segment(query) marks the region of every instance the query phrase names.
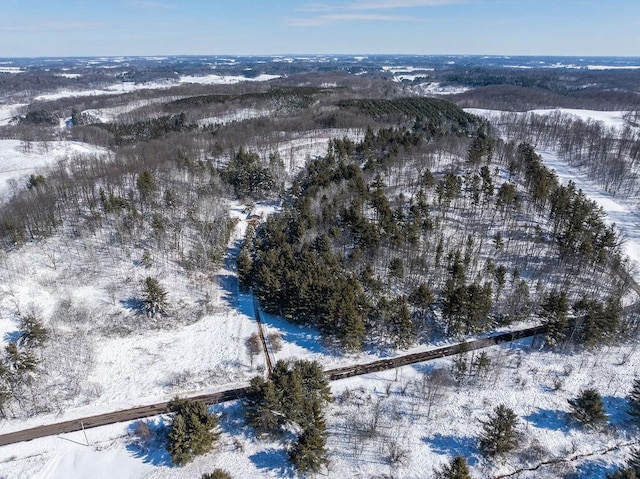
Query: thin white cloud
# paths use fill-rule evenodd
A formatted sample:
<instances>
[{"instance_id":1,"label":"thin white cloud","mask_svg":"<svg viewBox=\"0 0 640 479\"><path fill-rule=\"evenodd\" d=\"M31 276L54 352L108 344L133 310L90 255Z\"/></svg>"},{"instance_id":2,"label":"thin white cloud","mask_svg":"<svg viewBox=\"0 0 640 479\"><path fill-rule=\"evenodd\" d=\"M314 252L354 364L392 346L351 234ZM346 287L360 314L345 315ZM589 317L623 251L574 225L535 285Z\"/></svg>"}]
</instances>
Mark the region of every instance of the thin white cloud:
<instances>
[{"instance_id":1,"label":"thin white cloud","mask_svg":"<svg viewBox=\"0 0 640 479\"><path fill-rule=\"evenodd\" d=\"M311 4L301 8L299 10L320 12L323 11L334 11L338 10L355 11L382 10L390 10L407 8L430 7L437 7L457 4L468 3L470 0L352 0L347 2L333 3Z\"/></svg>"},{"instance_id":2,"label":"thin white cloud","mask_svg":"<svg viewBox=\"0 0 640 479\"><path fill-rule=\"evenodd\" d=\"M328 14L311 17L288 18L288 23L293 26L298 26L303 27L325 25L333 23L349 21L381 21L404 22L409 22L422 21L414 17L397 15L374 14L364 13L347 13L343 14Z\"/></svg>"}]
</instances>

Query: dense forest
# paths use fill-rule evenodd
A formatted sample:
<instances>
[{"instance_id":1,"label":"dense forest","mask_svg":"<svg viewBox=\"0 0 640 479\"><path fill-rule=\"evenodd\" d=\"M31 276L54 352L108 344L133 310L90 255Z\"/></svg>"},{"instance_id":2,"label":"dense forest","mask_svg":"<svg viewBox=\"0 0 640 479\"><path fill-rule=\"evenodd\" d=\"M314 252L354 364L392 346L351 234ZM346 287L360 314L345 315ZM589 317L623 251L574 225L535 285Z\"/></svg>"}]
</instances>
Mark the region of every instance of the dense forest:
<instances>
[{"instance_id":1,"label":"dense forest","mask_svg":"<svg viewBox=\"0 0 640 479\"><path fill-rule=\"evenodd\" d=\"M347 348L360 348L366 339L406 347L437 332L449 335L468 334L539 316L559 325L554 335L567 336L569 325L563 323L568 305L587 310L583 324L575 325L569 336L580 342L597 343L614 337L625 327L620 318L620 298L626 287L616 231L605 223L603 211L572 185L561 186L529 144L507 144L489 135L483 123L444 103L435 104L448 107L415 119L411 127L368 130L362 142L334 139L326 156L310 164L294 179L282 214L272 218L249 239L238 260L241 282L253 288L265 309L300 323L316 325ZM559 306L552 299L559 295L568 304ZM598 278L585 283L583 277ZM464 116L466 127L458 126Z\"/></svg>"}]
</instances>

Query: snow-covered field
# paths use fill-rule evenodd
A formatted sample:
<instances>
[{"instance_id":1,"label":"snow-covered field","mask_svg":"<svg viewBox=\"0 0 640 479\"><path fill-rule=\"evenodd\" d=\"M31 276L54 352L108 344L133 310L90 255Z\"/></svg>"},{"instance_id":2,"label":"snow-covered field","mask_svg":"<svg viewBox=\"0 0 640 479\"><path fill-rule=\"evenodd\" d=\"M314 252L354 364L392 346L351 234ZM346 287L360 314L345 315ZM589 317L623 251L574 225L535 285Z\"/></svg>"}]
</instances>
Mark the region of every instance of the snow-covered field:
<instances>
[{"instance_id":1,"label":"snow-covered field","mask_svg":"<svg viewBox=\"0 0 640 479\"><path fill-rule=\"evenodd\" d=\"M437 82L425 82L413 87L413 90L418 94L429 96L430 95L449 95L463 93L471 89L467 87L444 86Z\"/></svg>"},{"instance_id":2,"label":"snow-covered field","mask_svg":"<svg viewBox=\"0 0 640 479\"><path fill-rule=\"evenodd\" d=\"M106 150L85 143L64 141L31 142L26 146L24 142L17 140L0 140L0 201L5 200L16 189L23 189L30 174L36 173L39 169L54 165L59 161L75 154L105 154Z\"/></svg>"},{"instance_id":3,"label":"snow-covered field","mask_svg":"<svg viewBox=\"0 0 640 479\"><path fill-rule=\"evenodd\" d=\"M623 115L629 112L621 111L608 111L590 110L563 108L555 108L553 109L537 109L519 113L523 115L530 113L541 115L560 113L574 116L584 121L595 121L602 122L605 126L610 127L621 128L625 126ZM489 119L494 119L506 112L499 110L493 110L474 108L464 108L465 111L472 114L485 117Z\"/></svg>"},{"instance_id":4,"label":"snow-covered field","mask_svg":"<svg viewBox=\"0 0 640 479\"><path fill-rule=\"evenodd\" d=\"M633 266L636 280L640 282L640 198L627 198L615 197L607 193L578 169L570 167L556 152L549 150L538 151L545 164L556 172L561 182L565 185L570 180L590 198L600 205L607 214L608 222L615 223L624 241L623 250L628 256ZM623 128L625 124L623 116L626 112L622 111L606 111L571 109L561 109L533 110L528 113L543 114L550 114L557 112L572 115L584 120L601 122L605 127ZM466 112L492 119L496 119L503 111L467 108Z\"/></svg>"},{"instance_id":5,"label":"snow-covered field","mask_svg":"<svg viewBox=\"0 0 640 479\"><path fill-rule=\"evenodd\" d=\"M7 125L14 116L18 115L18 109L21 107L26 106L26 104L10 104L8 105L0 104L0 126Z\"/></svg>"},{"instance_id":6,"label":"snow-covered field","mask_svg":"<svg viewBox=\"0 0 640 479\"><path fill-rule=\"evenodd\" d=\"M251 78L240 76L229 76L210 74L211 75L193 76L180 76L178 81L168 79L164 81L157 81L140 83L128 82L117 83L100 89L74 90L63 90L53 93L44 94L36 96L33 100L56 100L61 98L106 95L116 95L144 89L158 89L169 88L178 84L189 83L210 84L234 84L246 81L258 82L267 81L281 77L278 75L268 75L264 74Z\"/></svg>"},{"instance_id":7,"label":"snow-covered field","mask_svg":"<svg viewBox=\"0 0 640 479\"><path fill-rule=\"evenodd\" d=\"M582 190L586 196L595 201L607 214L607 220L617 226L623 240L623 251L629 258L633 266L636 280L640 282L640 199L636 198L627 199L613 196L603 191L583 173L567 165L554 151L538 151L545 164L556 172L560 181L565 184L570 180L574 182L577 188Z\"/></svg>"},{"instance_id":8,"label":"snow-covered field","mask_svg":"<svg viewBox=\"0 0 640 479\"><path fill-rule=\"evenodd\" d=\"M497 347L490 350L492 365L485 379L468 378L460 385L446 384L429 410L423 386L424 374L439 368L451 370L451 358L333 383L336 400L328 409L329 447L332 463L327 477L428 477L433 467L458 454L466 455L476 477L493 477L555 457L597 453L566 465L563 471L544 467L536 473L519 477L562 477L575 467L579 477L602 478L613 462L622 462L628 447L604 455L597 452L629 441L632 433L624 427L624 398L640 365L640 354L634 345L606 348L596 353L559 355L530 349L526 342L518 347ZM51 317L63 298L88 308L84 344L88 365L73 364L78 352L58 349L48 360L60 362L58 372L66 365L86 372L79 382L80 393L73 399L63 399L60 410L26 420L1 422L0 433L162 400L181 394L218 390L242 384L258 372L263 360L258 359L251 365L243 343L256 329L251 296L239 294L233 268L221 267L214 283L203 277L200 289L194 292L184 277L158 265L149 270L141 266L134 250L115 251L98 234L93 245L80 247L56 237L26 246L14 254L1 257L0 335L16 331L16 310L36 306L45 318ZM221 438L214 451L181 468L173 467L164 448L141 449L132 444L130 422L55 437L50 437L0 448L0 478L197 478L219 466L230 471L234 478L296 477L288 464L284 446L277 442L258 442L243 422L240 404L232 403L214 407L221 416ZM131 307L139 284L148 274L157 275L163 284L171 285L170 302L191 307L202 303L200 318L168 325L150 324L135 332L135 325L110 322ZM521 421L524 449L501 463L486 463L477 451L476 440L482 419L500 402L514 409ZM284 346L275 359L298 357L316 359L327 367L372 358L369 354L343 359L324 347L316 330L294 327L277 317L264 316L267 331L281 334ZM571 179L609 212L627 239L627 254L640 262L640 236L635 208L600 193L597 187L566 167L552 152L541 152L544 161L564 179ZM0 178L5 186L11 178L18 180L85 145L51 142L46 153L35 145L31 153L23 153L20 142L0 141ZM603 433L588 432L567 423L568 400L586 387L596 387L605 399L612 425ZM286 141L276 147L289 168L294 169L308 158L325 153L330 137L360 138L361 132L343 130L320 133ZM230 204L230 215L239 219L228 252L233 253L247 226L247 213L240 204ZM371 439L353 437L354 427L371 421L377 408L381 413L378 427ZM392 444L405 452L403 461L393 464L388 460ZM251 213L263 217L274 212L275 206L258 204Z\"/></svg>"},{"instance_id":9,"label":"snow-covered field","mask_svg":"<svg viewBox=\"0 0 640 479\"><path fill-rule=\"evenodd\" d=\"M462 384L446 383L435 395L430 409L423 377L436 369L451 370L451 360L446 359L333 383L332 388L336 399L329 409L328 420L330 434L328 445L332 462L327 477L381 477L385 475L404 478L428 477L432 469L458 453L467 457L475 477L495 477L554 458L576 460L555 466L544 466L536 472L514 477L564 477L572 471L582 478L601 478L626 456L635 433L625 427L625 397L640 363L640 355L635 347L611 347L593 354L565 355L530 350L528 342L514 348L497 347L490 350L492 363L486 378L477 380L470 377ZM14 478L129 478L134 479L193 478L217 468L228 469L236 479L263 477L296 477L287 462L284 446L277 442L258 441L243 423L240 404L230 403L214 407L221 420L221 438L213 451L182 468L172 467L164 449L141 450L133 444L131 422L90 430L46 438L0 448L0 476ZM519 415L522 449L502 462L486 462L478 451L476 439L481 429L480 421L500 402L511 408ZM608 428L600 433L582 429L568 422L568 400L587 387L596 387L603 396L610 419ZM378 424L369 439L355 435L355 428L373 424L375 411L379 411ZM404 451L402 461L394 464L388 459L391 446ZM605 453L609 449L619 445L619 449Z\"/></svg>"}]
</instances>

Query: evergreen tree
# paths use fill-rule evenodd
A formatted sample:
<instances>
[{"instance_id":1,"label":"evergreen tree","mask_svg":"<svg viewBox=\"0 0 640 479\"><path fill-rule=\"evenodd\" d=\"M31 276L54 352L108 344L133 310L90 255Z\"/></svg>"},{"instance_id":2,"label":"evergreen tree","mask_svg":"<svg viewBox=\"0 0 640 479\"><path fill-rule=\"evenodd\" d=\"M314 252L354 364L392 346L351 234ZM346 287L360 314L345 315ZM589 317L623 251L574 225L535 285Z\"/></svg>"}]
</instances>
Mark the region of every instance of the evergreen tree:
<instances>
[{"instance_id":1,"label":"evergreen tree","mask_svg":"<svg viewBox=\"0 0 640 479\"><path fill-rule=\"evenodd\" d=\"M266 381L261 377L255 377L250 381L251 390L245 404L248 423L255 429L258 434L273 434L277 432L284 419L284 415L281 411L281 395L276 390L273 381Z\"/></svg>"},{"instance_id":2,"label":"evergreen tree","mask_svg":"<svg viewBox=\"0 0 640 479\"><path fill-rule=\"evenodd\" d=\"M572 409L570 416L571 418L579 423L583 426L596 429L604 426L607 420L607 416L604 408L604 404L598 391L594 389L585 389L575 399L567 399Z\"/></svg>"},{"instance_id":3,"label":"evergreen tree","mask_svg":"<svg viewBox=\"0 0 640 479\"><path fill-rule=\"evenodd\" d=\"M424 316L424 313L434 301L434 296L433 292L429 286L425 283L421 283L419 286L412 290L407 298L410 304L421 311Z\"/></svg>"},{"instance_id":4,"label":"evergreen tree","mask_svg":"<svg viewBox=\"0 0 640 479\"><path fill-rule=\"evenodd\" d=\"M315 473L319 472L322 468L328 466L329 462L326 447L327 434L326 427L322 414L316 412L313 423L304 429L289 452L289 459L297 470L304 473L310 472Z\"/></svg>"},{"instance_id":5,"label":"evergreen tree","mask_svg":"<svg viewBox=\"0 0 640 479\"><path fill-rule=\"evenodd\" d=\"M568 319L569 305L566 291L551 292L545 299L542 305L542 309L541 316L547 320L548 329L547 336L547 342L552 346L556 346L565 339L568 325Z\"/></svg>"},{"instance_id":6,"label":"evergreen tree","mask_svg":"<svg viewBox=\"0 0 640 479\"><path fill-rule=\"evenodd\" d=\"M177 398L169 402L168 409L175 414L168 436L168 449L173 463L180 466L189 462L196 456L209 452L218 436L213 430L218 424L217 418L208 412L205 404L191 400Z\"/></svg>"},{"instance_id":7,"label":"evergreen tree","mask_svg":"<svg viewBox=\"0 0 640 479\"><path fill-rule=\"evenodd\" d=\"M266 380L261 377L256 377L251 380L251 390L245 403L245 407L248 421L256 430L257 434L276 434L286 423L293 423L304 429L315 422L317 417L321 415L322 408L331 398L331 394L327 379L324 375L322 368L317 362L301 360L296 361L290 364L280 359L274 367L270 380Z\"/></svg>"},{"instance_id":8,"label":"evergreen tree","mask_svg":"<svg viewBox=\"0 0 640 479\"><path fill-rule=\"evenodd\" d=\"M399 297L394 300L393 308L394 312L392 316L391 332L394 340L395 346L401 348L409 348L416 339L416 331L411 314L408 308L407 302L405 297Z\"/></svg>"},{"instance_id":9,"label":"evergreen tree","mask_svg":"<svg viewBox=\"0 0 640 479\"><path fill-rule=\"evenodd\" d=\"M434 479L471 479L471 478L466 459L461 456L455 456L449 464L444 464L440 469L434 470Z\"/></svg>"},{"instance_id":10,"label":"evergreen tree","mask_svg":"<svg viewBox=\"0 0 640 479\"><path fill-rule=\"evenodd\" d=\"M492 457L506 454L517 448L519 444L518 434L516 428L518 424L518 419L513 410L502 404L495 407L493 412L486 421L482 421L482 426L483 432L479 440L478 444L481 451L485 456Z\"/></svg>"},{"instance_id":11,"label":"evergreen tree","mask_svg":"<svg viewBox=\"0 0 640 479\"><path fill-rule=\"evenodd\" d=\"M157 315L167 314L166 313L168 307L167 296L167 292L160 284L157 279L148 276L145 280L143 287L143 302L146 314L153 319Z\"/></svg>"},{"instance_id":12,"label":"evergreen tree","mask_svg":"<svg viewBox=\"0 0 640 479\"><path fill-rule=\"evenodd\" d=\"M20 330L20 336L18 340L18 344L27 348L35 346L40 346L47 341L49 334L47 330L34 314L28 314L21 319Z\"/></svg>"},{"instance_id":13,"label":"evergreen tree","mask_svg":"<svg viewBox=\"0 0 640 479\"><path fill-rule=\"evenodd\" d=\"M631 448L630 456L627 459L625 467L619 469L612 473L606 475L606 479L636 479L640 477L640 448Z\"/></svg>"},{"instance_id":14,"label":"evergreen tree","mask_svg":"<svg viewBox=\"0 0 640 479\"><path fill-rule=\"evenodd\" d=\"M19 348L18 344L14 342L10 342L5 347L5 360L7 371L12 373L13 378L23 378L36 372L39 361L36 358L31 352Z\"/></svg>"},{"instance_id":15,"label":"evergreen tree","mask_svg":"<svg viewBox=\"0 0 640 479\"><path fill-rule=\"evenodd\" d=\"M632 388L627 399L628 401L628 412L632 419L636 424L640 424L640 378L635 378L633 382Z\"/></svg>"},{"instance_id":16,"label":"evergreen tree","mask_svg":"<svg viewBox=\"0 0 640 479\"><path fill-rule=\"evenodd\" d=\"M136 185L139 191L141 200L143 203L147 201L153 191L154 192L157 188L156 181L151 173L147 171L142 171L138 176L136 181Z\"/></svg>"},{"instance_id":17,"label":"evergreen tree","mask_svg":"<svg viewBox=\"0 0 640 479\"><path fill-rule=\"evenodd\" d=\"M236 262L238 277L239 286L243 290L249 289L251 282L251 278L253 266L253 261L248 247L243 246L240 251L237 257Z\"/></svg>"},{"instance_id":18,"label":"evergreen tree","mask_svg":"<svg viewBox=\"0 0 640 479\"><path fill-rule=\"evenodd\" d=\"M201 479L232 479L232 477L230 473L225 470L221 469L216 469L211 473L206 473L201 476Z\"/></svg>"},{"instance_id":19,"label":"evergreen tree","mask_svg":"<svg viewBox=\"0 0 640 479\"><path fill-rule=\"evenodd\" d=\"M189 434L187 427L185 418L181 415L176 415L172 422L170 431L168 435L168 450L173 463L179 466L183 465L191 461L193 457L190 446Z\"/></svg>"}]
</instances>

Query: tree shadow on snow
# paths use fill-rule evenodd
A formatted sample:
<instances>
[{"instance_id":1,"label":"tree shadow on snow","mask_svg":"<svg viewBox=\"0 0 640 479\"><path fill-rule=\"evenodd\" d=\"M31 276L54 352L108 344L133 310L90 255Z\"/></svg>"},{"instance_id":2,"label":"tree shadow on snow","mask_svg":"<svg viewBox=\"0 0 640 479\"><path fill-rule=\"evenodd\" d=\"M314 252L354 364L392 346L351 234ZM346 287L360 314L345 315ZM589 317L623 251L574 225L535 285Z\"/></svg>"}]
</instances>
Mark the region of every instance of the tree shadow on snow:
<instances>
[{"instance_id":1,"label":"tree shadow on snow","mask_svg":"<svg viewBox=\"0 0 640 479\"><path fill-rule=\"evenodd\" d=\"M228 250L224 260L224 269L230 273L220 273L217 277L223 292L222 297L230 306L239 312L251 318L255 318L254 303L254 297L250 291L240 291L237 275L233 274L237 269L235 262L241 248L242 241L238 241ZM294 344L312 353L333 354L322 343L322 337L317 329L293 324L279 317L270 315L260 310L262 323L266 326L277 330L281 335L283 341Z\"/></svg>"},{"instance_id":2,"label":"tree shadow on snow","mask_svg":"<svg viewBox=\"0 0 640 479\"><path fill-rule=\"evenodd\" d=\"M255 437L255 434L252 428L247 424L246 415L243 403L240 400L227 403L221 403L213 406L213 412L218 415L220 415L219 426L222 431L227 433L233 437L237 437L242 436L247 437Z\"/></svg>"},{"instance_id":3,"label":"tree shadow on snow","mask_svg":"<svg viewBox=\"0 0 640 479\"><path fill-rule=\"evenodd\" d=\"M9 332L4 335L4 341L10 343L14 343L18 342L18 341L22 335L21 331L12 331L14 332Z\"/></svg>"},{"instance_id":4,"label":"tree shadow on snow","mask_svg":"<svg viewBox=\"0 0 640 479\"><path fill-rule=\"evenodd\" d=\"M239 287L237 275L233 274L237 269L236 259L241 249L242 241L236 241L232 247L228 248L223 261L223 268L227 271L232 273L226 274L218 274L217 276L219 284L223 291L223 299L226 300L231 307L236 307L238 303Z\"/></svg>"},{"instance_id":5,"label":"tree shadow on snow","mask_svg":"<svg viewBox=\"0 0 640 479\"><path fill-rule=\"evenodd\" d=\"M478 457L477 439L472 437L468 437L446 436L438 434L431 437L424 438L424 440L435 453L453 456L462 456L466 458L470 466L475 466L478 462Z\"/></svg>"},{"instance_id":6,"label":"tree shadow on snow","mask_svg":"<svg viewBox=\"0 0 640 479\"><path fill-rule=\"evenodd\" d=\"M292 478L294 476L285 450L272 448L251 455L249 458L258 469L274 474L281 478Z\"/></svg>"},{"instance_id":7,"label":"tree shadow on snow","mask_svg":"<svg viewBox=\"0 0 640 479\"><path fill-rule=\"evenodd\" d=\"M143 301L137 298L135 298L131 297L120 301L121 305L125 308L131 311L138 311L136 312L144 311L144 305Z\"/></svg>"},{"instance_id":8,"label":"tree shadow on snow","mask_svg":"<svg viewBox=\"0 0 640 479\"><path fill-rule=\"evenodd\" d=\"M130 438L125 448L136 458L141 459L144 463L156 466L173 466L170 455L166 447L167 441L168 428L162 419L151 419L136 421L129 426L128 431Z\"/></svg>"},{"instance_id":9,"label":"tree shadow on snow","mask_svg":"<svg viewBox=\"0 0 640 479\"><path fill-rule=\"evenodd\" d=\"M281 334L283 341L294 344L310 352L328 355L335 355L335 353L328 349L323 343L323 339L319 331L312 327L296 325L289 322L282 318L268 314L260 310L262 323L267 327L275 329Z\"/></svg>"},{"instance_id":10,"label":"tree shadow on snow","mask_svg":"<svg viewBox=\"0 0 640 479\"><path fill-rule=\"evenodd\" d=\"M630 423L630 417L627 412L629 403L627 399L623 397L611 396L602 397L606 412L609 416L609 423L614 426L624 426Z\"/></svg>"},{"instance_id":11,"label":"tree shadow on snow","mask_svg":"<svg viewBox=\"0 0 640 479\"><path fill-rule=\"evenodd\" d=\"M538 409L537 411L523 418L537 428L556 431L560 431L568 428L568 418L566 412L558 410Z\"/></svg>"},{"instance_id":12,"label":"tree shadow on snow","mask_svg":"<svg viewBox=\"0 0 640 479\"><path fill-rule=\"evenodd\" d=\"M602 460L589 460L576 465L576 477L583 478L605 478L607 473L613 473L617 468L612 466L611 462L606 462Z\"/></svg>"}]
</instances>

